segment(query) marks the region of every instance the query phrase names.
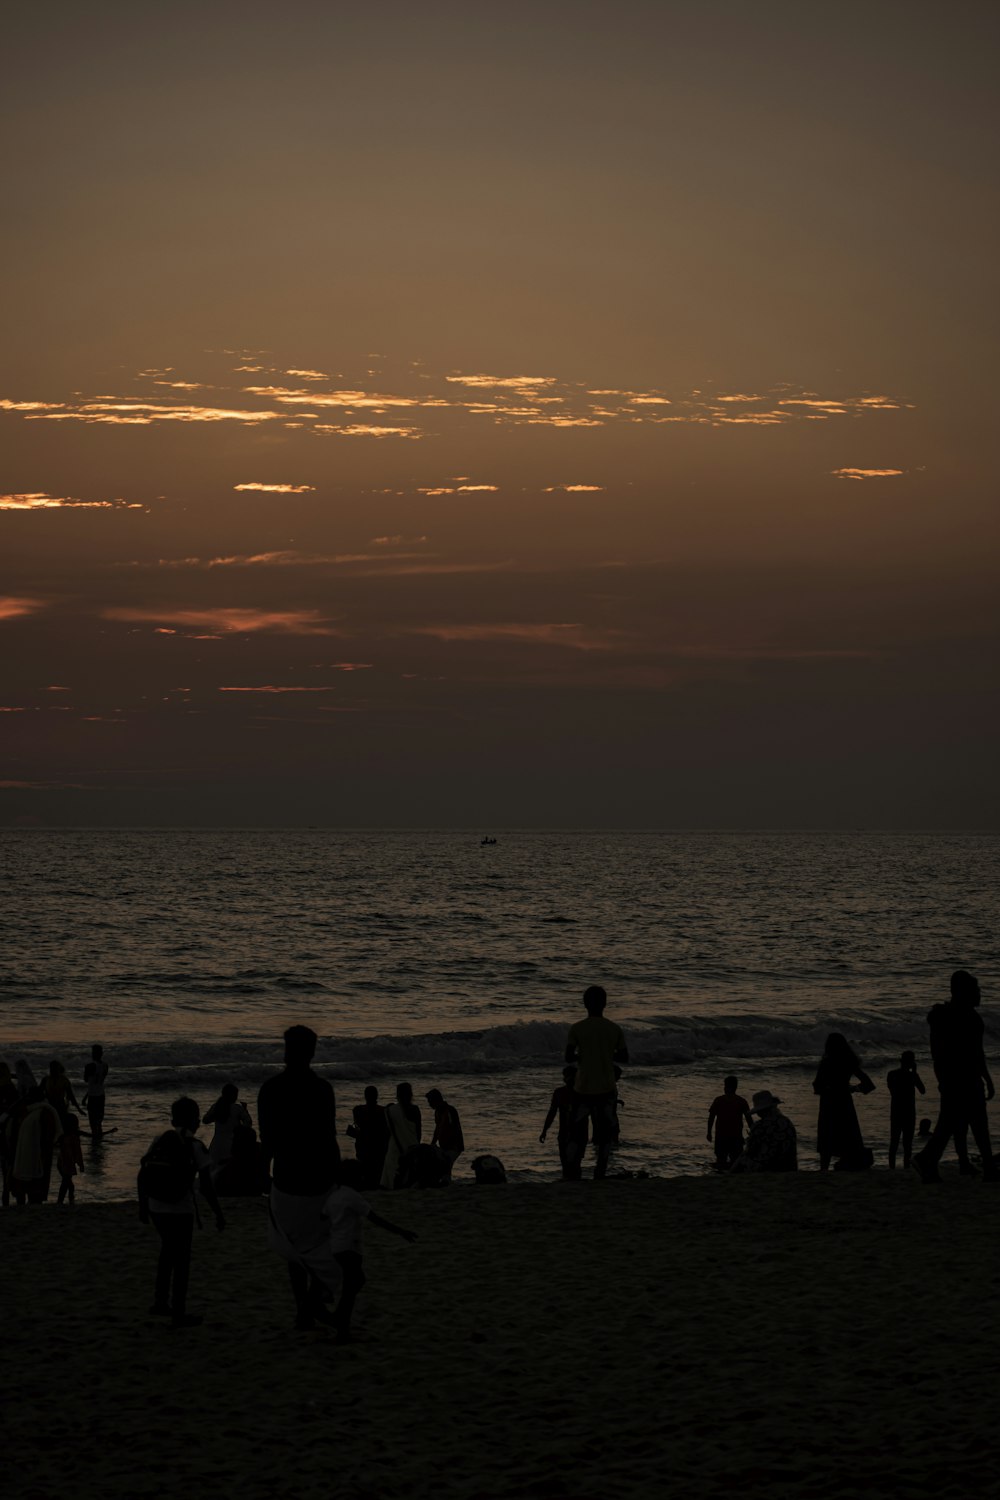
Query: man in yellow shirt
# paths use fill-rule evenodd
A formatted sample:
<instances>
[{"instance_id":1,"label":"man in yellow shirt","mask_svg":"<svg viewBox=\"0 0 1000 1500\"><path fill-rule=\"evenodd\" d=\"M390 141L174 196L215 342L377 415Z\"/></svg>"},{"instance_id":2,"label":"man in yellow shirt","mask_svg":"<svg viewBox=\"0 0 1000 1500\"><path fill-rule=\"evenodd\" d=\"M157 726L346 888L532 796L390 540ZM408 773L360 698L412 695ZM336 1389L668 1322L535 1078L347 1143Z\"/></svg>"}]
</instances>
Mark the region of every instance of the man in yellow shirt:
<instances>
[{"instance_id":1,"label":"man in yellow shirt","mask_svg":"<svg viewBox=\"0 0 1000 1500\"><path fill-rule=\"evenodd\" d=\"M603 1016L607 1001L606 991L601 986L591 986L584 993L583 1002L588 1014L586 1020L577 1022L570 1028L565 1055L566 1065L576 1065L576 1078L573 1086L577 1101L574 1124L585 1127L575 1133L567 1152L574 1154L573 1166L578 1169L586 1144L585 1121L592 1121L592 1140L596 1156L594 1179L605 1178L611 1146L615 1137L615 1108L617 1097L615 1064L627 1064L629 1059L624 1035L620 1027Z\"/></svg>"}]
</instances>

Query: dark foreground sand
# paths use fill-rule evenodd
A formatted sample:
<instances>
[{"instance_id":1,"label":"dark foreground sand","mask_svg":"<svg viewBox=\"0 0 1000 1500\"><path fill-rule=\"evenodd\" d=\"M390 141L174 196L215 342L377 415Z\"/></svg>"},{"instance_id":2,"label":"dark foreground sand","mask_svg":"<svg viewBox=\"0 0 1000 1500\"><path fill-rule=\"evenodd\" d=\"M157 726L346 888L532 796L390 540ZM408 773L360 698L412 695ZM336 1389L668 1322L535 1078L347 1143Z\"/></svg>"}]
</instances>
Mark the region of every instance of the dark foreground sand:
<instances>
[{"instance_id":1,"label":"dark foreground sand","mask_svg":"<svg viewBox=\"0 0 1000 1500\"><path fill-rule=\"evenodd\" d=\"M284 1266L266 1249L264 1201L231 1202L228 1231L196 1234L191 1308L209 1314L203 1329L177 1332L146 1317L157 1241L128 1205L48 1207L0 1216L4 1304L4 1487L25 1500L221 1494L385 1500L389 1497L721 1497L968 1497L1000 1494L1000 1434L997 1423L999 1189L954 1177L926 1189L910 1173L534 1185L381 1195L377 1208L420 1233L417 1245L368 1229L368 1287L359 1304L358 1344L340 1349L320 1335L293 1333Z\"/></svg>"}]
</instances>

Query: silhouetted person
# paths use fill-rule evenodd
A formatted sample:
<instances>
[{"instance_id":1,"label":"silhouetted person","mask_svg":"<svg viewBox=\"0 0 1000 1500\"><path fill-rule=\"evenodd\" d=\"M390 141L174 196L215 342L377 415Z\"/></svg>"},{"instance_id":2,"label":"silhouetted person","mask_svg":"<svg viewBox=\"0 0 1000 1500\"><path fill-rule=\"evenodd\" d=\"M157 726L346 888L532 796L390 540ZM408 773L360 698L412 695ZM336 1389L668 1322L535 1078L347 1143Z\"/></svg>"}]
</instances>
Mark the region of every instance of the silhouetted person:
<instances>
[{"instance_id":1,"label":"silhouetted person","mask_svg":"<svg viewBox=\"0 0 1000 1500\"><path fill-rule=\"evenodd\" d=\"M951 1000L933 1006L928 1015L932 1058L940 1094L939 1114L927 1146L911 1160L924 1182L940 1181L938 1165L947 1140L954 1135L957 1143L965 1129L971 1129L982 1159L984 1180L997 1180L999 1175L993 1160L986 1106L995 1091L984 1051L984 1026L979 1014L980 992L978 981L968 971L960 970L952 974L950 984Z\"/></svg>"},{"instance_id":2,"label":"silhouetted person","mask_svg":"<svg viewBox=\"0 0 1000 1500\"><path fill-rule=\"evenodd\" d=\"M37 1086L20 1099L8 1124L13 1147L13 1155L9 1185L18 1207L23 1207L25 1203L38 1204L46 1201L49 1192L53 1157L64 1130L62 1118L49 1102L43 1086Z\"/></svg>"},{"instance_id":3,"label":"silhouetted person","mask_svg":"<svg viewBox=\"0 0 1000 1500\"><path fill-rule=\"evenodd\" d=\"M870 1165L853 1099L855 1092L870 1093L876 1087L864 1071L858 1058L844 1037L840 1033L829 1034L812 1088L820 1098L817 1133L817 1147L822 1172L828 1170L832 1156L839 1158L842 1166L854 1169ZM851 1079L857 1077L858 1084L852 1084Z\"/></svg>"},{"instance_id":4,"label":"silhouetted person","mask_svg":"<svg viewBox=\"0 0 1000 1500\"><path fill-rule=\"evenodd\" d=\"M8 1207L10 1198L9 1178L11 1170L14 1139L14 1129L13 1118L19 1102L17 1086L6 1062L0 1061L0 1169L2 1169L2 1207Z\"/></svg>"},{"instance_id":5,"label":"silhouetted person","mask_svg":"<svg viewBox=\"0 0 1000 1500\"><path fill-rule=\"evenodd\" d=\"M565 1064L576 1064L575 1090L578 1100L574 1112L574 1125L582 1125L589 1119L595 1154L594 1179L605 1177L616 1124L615 1107L617 1095L614 1063L628 1064L628 1053L621 1027L603 1017L607 1001L606 991L601 986L591 986L584 993L583 1002L587 1012L586 1020L574 1023L570 1028L565 1054ZM579 1136L575 1134L570 1143L570 1152L576 1166L583 1159Z\"/></svg>"},{"instance_id":6,"label":"silhouetted person","mask_svg":"<svg viewBox=\"0 0 1000 1500\"><path fill-rule=\"evenodd\" d=\"M737 1093L738 1077L731 1075L724 1078L724 1092L713 1100L709 1110L706 1139L711 1142L713 1138L713 1124L715 1129L715 1153L717 1170L726 1170L743 1151L743 1124L745 1119L748 1128L753 1126L749 1103Z\"/></svg>"},{"instance_id":7,"label":"silhouetted person","mask_svg":"<svg viewBox=\"0 0 1000 1500\"><path fill-rule=\"evenodd\" d=\"M891 1095L890 1112L890 1136L888 1163L890 1169L895 1169L898 1148L902 1141L904 1168L910 1165L916 1121L915 1099L917 1091L923 1096L925 1088L917 1070L915 1057L913 1051L905 1051L901 1054L900 1067L887 1073L887 1084Z\"/></svg>"},{"instance_id":8,"label":"silhouetted person","mask_svg":"<svg viewBox=\"0 0 1000 1500\"><path fill-rule=\"evenodd\" d=\"M575 1110L578 1103L573 1084L576 1076L576 1066L567 1066L562 1069L563 1084L553 1091L548 1111L539 1138L541 1143L545 1143L550 1126L558 1119L557 1141L563 1179L578 1180L581 1174L580 1164L586 1148L588 1132L588 1121L586 1117L578 1124L575 1120ZM578 1150L570 1151L575 1132Z\"/></svg>"},{"instance_id":9,"label":"silhouetted person","mask_svg":"<svg viewBox=\"0 0 1000 1500\"><path fill-rule=\"evenodd\" d=\"M75 1202L75 1192L73 1179L77 1172L85 1172L85 1167L82 1152L78 1116L71 1114L66 1117L63 1135L59 1145L57 1163L60 1180L60 1185L57 1197L57 1204L61 1205L67 1198L72 1207Z\"/></svg>"},{"instance_id":10,"label":"silhouetted person","mask_svg":"<svg viewBox=\"0 0 1000 1500\"><path fill-rule=\"evenodd\" d=\"M103 1047L95 1043L91 1049L91 1061L86 1064L84 1070L84 1082L85 1090L82 1104L86 1107L92 1140L97 1141L103 1133L103 1124L106 1102L106 1081L109 1070L107 1063L103 1059Z\"/></svg>"},{"instance_id":11,"label":"silhouetted person","mask_svg":"<svg viewBox=\"0 0 1000 1500\"><path fill-rule=\"evenodd\" d=\"M447 1103L438 1089L432 1089L425 1096L434 1113L434 1126L430 1145L438 1150L443 1167L445 1180L450 1181L455 1161L465 1150L464 1137L458 1111L455 1107Z\"/></svg>"},{"instance_id":12,"label":"silhouetted person","mask_svg":"<svg viewBox=\"0 0 1000 1500\"><path fill-rule=\"evenodd\" d=\"M403 1159L409 1151L420 1144L422 1127L420 1110L413 1102L413 1090L409 1083L404 1082L397 1085L395 1102L386 1107L386 1120L389 1136L381 1183L382 1189L391 1190L397 1185L397 1177Z\"/></svg>"},{"instance_id":13,"label":"silhouetted person","mask_svg":"<svg viewBox=\"0 0 1000 1500\"><path fill-rule=\"evenodd\" d=\"M61 1120L65 1121L71 1107L80 1112L82 1107L77 1100L63 1064L57 1060L50 1061L48 1072L43 1080L46 1099L56 1110Z\"/></svg>"},{"instance_id":14,"label":"silhouetted person","mask_svg":"<svg viewBox=\"0 0 1000 1500\"><path fill-rule=\"evenodd\" d=\"M186 1308L195 1220L201 1221L193 1191L196 1176L202 1194L213 1211L217 1230L223 1230L226 1224L212 1183L208 1151L195 1135L201 1122L199 1105L191 1099L182 1096L171 1106L171 1128L156 1138L142 1161L137 1183L140 1223L154 1223L161 1240L156 1276L154 1301L149 1310L151 1316L171 1317L174 1327L194 1327L204 1322L202 1316L188 1314Z\"/></svg>"},{"instance_id":15,"label":"silhouetted person","mask_svg":"<svg viewBox=\"0 0 1000 1500\"><path fill-rule=\"evenodd\" d=\"M21 1058L15 1061L15 1080L19 1097L22 1101L28 1094L38 1087L33 1073L26 1059Z\"/></svg>"},{"instance_id":16,"label":"silhouetted person","mask_svg":"<svg viewBox=\"0 0 1000 1500\"><path fill-rule=\"evenodd\" d=\"M265 1169L273 1168L269 1205L270 1245L287 1260L296 1310L295 1328L308 1331L319 1321L329 1321L323 1307L329 1284L329 1261L322 1207L337 1178L340 1157L336 1134L335 1098L332 1086L310 1068L317 1044L317 1034L306 1026L292 1026L284 1033L285 1070L263 1083L258 1096L258 1122Z\"/></svg>"},{"instance_id":17,"label":"silhouetted person","mask_svg":"<svg viewBox=\"0 0 1000 1500\"><path fill-rule=\"evenodd\" d=\"M363 1221L367 1219L371 1223L412 1243L417 1239L416 1233L398 1226L375 1213L360 1192L361 1170L359 1162L343 1161L340 1168L340 1182L333 1187L324 1203L323 1214L328 1226L329 1248L341 1274L341 1289L333 1320L336 1343L351 1342L351 1319L356 1298L366 1283L363 1267Z\"/></svg>"},{"instance_id":18,"label":"silhouetted person","mask_svg":"<svg viewBox=\"0 0 1000 1500\"><path fill-rule=\"evenodd\" d=\"M797 1170L797 1139L795 1127L789 1119L779 1112L780 1099L766 1089L752 1095L753 1107L751 1113L759 1117L752 1125L741 1155L732 1163L728 1170L735 1173L750 1172L785 1172Z\"/></svg>"},{"instance_id":19,"label":"silhouetted person","mask_svg":"<svg viewBox=\"0 0 1000 1500\"><path fill-rule=\"evenodd\" d=\"M213 1173L217 1178L232 1156L234 1140L237 1130L252 1128L251 1116L246 1108L239 1100L239 1089L234 1083L228 1082L222 1088L220 1096L205 1114L204 1124L214 1124L215 1130L209 1149Z\"/></svg>"},{"instance_id":20,"label":"silhouetted person","mask_svg":"<svg viewBox=\"0 0 1000 1500\"><path fill-rule=\"evenodd\" d=\"M378 1103L378 1089L372 1085L364 1089L365 1104L354 1107L352 1112L353 1122L347 1133L353 1136L355 1143L355 1154L361 1171L362 1185L366 1188L380 1187L389 1137L387 1121L384 1108Z\"/></svg>"}]
</instances>

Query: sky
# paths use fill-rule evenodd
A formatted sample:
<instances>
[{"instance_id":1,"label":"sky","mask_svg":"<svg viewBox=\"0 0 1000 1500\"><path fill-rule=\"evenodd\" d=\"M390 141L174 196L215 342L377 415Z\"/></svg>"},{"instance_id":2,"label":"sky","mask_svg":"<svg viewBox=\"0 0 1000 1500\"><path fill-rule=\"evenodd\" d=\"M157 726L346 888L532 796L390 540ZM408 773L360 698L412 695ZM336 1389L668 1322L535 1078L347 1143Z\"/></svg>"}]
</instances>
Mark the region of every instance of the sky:
<instances>
[{"instance_id":1,"label":"sky","mask_svg":"<svg viewBox=\"0 0 1000 1500\"><path fill-rule=\"evenodd\" d=\"M998 8L969 0L802 5L800 0L386 0L382 3L15 3L5 18L4 325L0 363L0 824L476 827L996 828L997 625Z\"/></svg>"}]
</instances>

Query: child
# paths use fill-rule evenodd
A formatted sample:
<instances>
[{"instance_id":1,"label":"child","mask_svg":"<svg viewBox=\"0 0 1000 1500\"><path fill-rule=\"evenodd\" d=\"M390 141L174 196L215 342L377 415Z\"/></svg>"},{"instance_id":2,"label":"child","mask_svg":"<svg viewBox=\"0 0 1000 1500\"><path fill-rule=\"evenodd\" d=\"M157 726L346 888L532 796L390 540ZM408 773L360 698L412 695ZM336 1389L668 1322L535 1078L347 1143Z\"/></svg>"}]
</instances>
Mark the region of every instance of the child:
<instances>
[{"instance_id":1,"label":"child","mask_svg":"<svg viewBox=\"0 0 1000 1500\"><path fill-rule=\"evenodd\" d=\"M226 1227L212 1181L208 1149L195 1137L201 1122L199 1105L188 1097L180 1097L171 1106L171 1128L156 1138L142 1161L137 1182L140 1222L156 1226L161 1242L156 1274L154 1302L149 1310L151 1316L171 1317L175 1329L200 1326L203 1316L187 1314L186 1307L195 1220L201 1225L194 1194L194 1183L196 1175L201 1193L214 1214L218 1231Z\"/></svg>"},{"instance_id":2,"label":"child","mask_svg":"<svg viewBox=\"0 0 1000 1500\"><path fill-rule=\"evenodd\" d=\"M341 1271L342 1283L339 1302L333 1315L315 1309L316 1321L333 1323L336 1343L351 1342L351 1318L356 1297L366 1283L363 1267L362 1248L362 1221L366 1218L374 1225L397 1235L412 1243L417 1239L416 1233L400 1227L377 1215L356 1189L361 1180L361 1167L356 1161L342 1161L339 1168L340 1182L332 1188L323 1206L322 1213L329 1226L329 1248Z\"/></svg>"},{"instance_id":3,"label":"child","mask_svg":"<svg viewBox=\"0 0 1000 1500\"><path fill-rule=\"evenodd\" d=\"M902 1139L904 1167L910 1167L913 1140L916 1124L915 1099L916 1091L923 1095L926 1089L917 1072L914 1053L905 1050L901 1055L899 1068L888 1072L887 1083L891 1095L890 1116L890 1137L888 1164L890 1169L895 1169L898 1145Z\"/></svg>"},{"instance_id":4,"label":"child","mask_svg":"<svg viewBox=\"0 0 1000 1500\"><path fill-rule=\"evenodd\" d=\"M60 1143L57 1162L60 1179L60 1186L56 1204L61 1205L68 1196L69 1205L74 1207L75 1197L73 1178L77 1171L84 1172L85 1168L81 1146L79 1119L75 1114L67 1114L64 1130Z\"/></svg>"},{"instance_id":5,"label":"child","mask_svg":"<svg viewBox=\"0 0 1000 1500\"><path fill-rule=\"evenodd\" d=\"M738 1078L732 1075L724 1078L724 1094L716 1097L711 1106L708 1118L707 1139L712 1140L713 1122L715 1126L715 1153L717 1170L726 1170L741 1154L743 1147L743 1124L744 1118L750 1128L753 1124L749 1106L745 1098L737 1094Z\"/></svg>"}]
</instances>

